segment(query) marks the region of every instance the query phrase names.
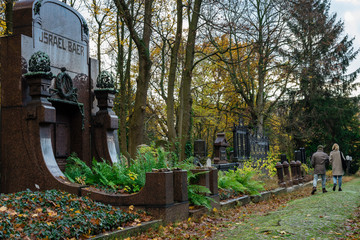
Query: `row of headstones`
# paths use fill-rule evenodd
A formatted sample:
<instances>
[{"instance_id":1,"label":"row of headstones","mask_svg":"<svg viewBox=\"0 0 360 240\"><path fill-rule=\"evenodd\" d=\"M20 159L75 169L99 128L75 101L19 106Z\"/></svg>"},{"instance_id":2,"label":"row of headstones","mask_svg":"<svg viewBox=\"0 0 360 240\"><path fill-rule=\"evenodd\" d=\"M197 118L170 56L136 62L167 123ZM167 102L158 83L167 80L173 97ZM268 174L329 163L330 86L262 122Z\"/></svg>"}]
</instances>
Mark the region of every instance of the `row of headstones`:
<instances>
[{"instance_id":1,"label":"row of headstones","mask_svg":"<svg viewBox=\"0 0 360 240\"><path fill-rule=\"evenodd\" d=\"M278 183L280 187L290 187L294 185L297 185L304 182L304 177L302 176L301 167L302 163L298 160L299 161L291 161L290 164L286 161L282 162L284 163L278 162L275 166L277 171Z\"/></svg>"},{"instance_id":2,"label":"row of headstones","mask_svg":"<svg viewBox=\"0 0 360 240\"><path fill-rule=\"evenodd\" d=\"M240 137L242 138L247 137L247 141L241 141L241 143L246 143L241 146L239 145L240 141L234 141L233 151L231 159L234 163L251 157L254 159L263 159L267 157L267 153L269 150L269 142L267 138L263 137L256 136L250 135L245 135ZM218 133L214 143L214 160L213 158L215 164L224 163L228 160L227 157L226 148L230 145L227 141L224 133ZM198 158L202 158L206 157L207 153L206 146L206 141L198 139L194 143L194 156ZM240 140L238 132L236 132L234 132L234 139ZM245 145L248 151L243 151Z\"/></svg>"},{"instance_id":3,"label":"row of headstones","mask_svg":"<svg viewBox=\"0 0 360 240\"><path fill-rule=\"evenodd\" d=\"M306 163L306 157L305 148L299 148L299 149L294 151L295 159L297 162L298 160L301 161L299 162ZM286 156L285 154L285 158L286 160Z\"/></svg>"}]
</instances>

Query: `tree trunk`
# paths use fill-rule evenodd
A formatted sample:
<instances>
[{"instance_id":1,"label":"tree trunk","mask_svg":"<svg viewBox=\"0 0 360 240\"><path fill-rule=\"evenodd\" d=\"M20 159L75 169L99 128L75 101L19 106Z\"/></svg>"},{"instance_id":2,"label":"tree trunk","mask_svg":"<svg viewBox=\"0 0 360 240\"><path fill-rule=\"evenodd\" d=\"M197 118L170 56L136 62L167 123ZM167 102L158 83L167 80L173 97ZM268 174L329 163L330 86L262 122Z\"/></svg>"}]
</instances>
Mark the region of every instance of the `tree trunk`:
<instances>
[{"instance_id":1,"label":"tree trunk","mask_svg":"<svg viewBox=\"0 0 360 240\"><path fill-rule=\"evenodd\" d=\"M192 71L194 60L194 52L196 35L202 0L195 0L194 4L194 8L189 26L188 38L187 40L185 61L184 68L182 74L181 92L180 101L180 105L182 114L180 115L179 124L179 135L178 135L181 139L181 151L180 160L183 161L186 157L186 143L190 140L191 116L192 105L191 90Z\"/></svg>"},{"instance_id":2,"label":"tree trunk","mask_svg":"<svg viewBox=\"0 0 360 240\"><path fill-rule=\"evenodd\" d=\"M97 54L98 64L99 74L101 71L101 31L102 29L100 24L99 27L97 37Z\"/></svg>"},{"instance_id":3,"label":"tree trunk","mask_svg":"<svg viewBox=\"0 0 360 240\"><path fill-rule=\"evenodd\" d=\"M168 95L166 103L167 105L167 117L168 137L172 150L175 150L176 133L175 124L175 118L174 113L175 115L174 90L176 77L176 73L178 60L178 53L181 41L182 35L182 20L183 22L182 15L183 9L182 0L177 0L177 28L174 45L171 51L171 56L169 73L168 82Z\"/></svg>"},{"instance_id":4,"label":"tree trunk","mask_svg":"<svg viewBox=\"0 0 360 240\"><path fill-rule=\"evenodd\" d=\"M6 0L5 5L5 20L6 24L5 35L9 35L13 33L13 0Z\"/></svg>"},{"instance_id":5,"label":"tree trunk","mask_svg":"<svg viewBox=\"0 0 360 240\"><path fill-rule=\"evenodd\" d=\"M127 85L126 87L127 80L127 76L126 72L124 75L124 46L120 43L124 42L124 38L125 32L124 23L122 23L120 29L120 20L118 15L117 17L117 30L118 52L117 69L119 77L120 89L120 110L119 119L120 123L119 130L120 150L123 155L127 158L129 166L130 164L130 156L127 149L126 119L128 115L127 94L126 95ZM126 60L130 62L130 59ZM128 50L131 52L131 49Z\"/></svg>"},{"instance_id":6,"label":"tree trunk","mask_svg":"<svg viewBox=\"0 0 360 240\"><path fill-rule=\"evenodd\" d=\"M142 38L140 38L133 24L133 18L127 5L124 0L115 0L115 3L119 11L121 17L126 24L130 33L131 37L135 43L138 51L139 59L139 75L137 79L137 85L135 99L134 110L130 118L129 143L129 153L134 158L136 154L136 150L137 146L143 143L144 137L144 124L147 96L147 92L151 75L150 71L152 63L150 57L149 44L150 46L150 39L152 32L151 26L152 14L152 8L153 0L149 0L145 1L144 25Z\"/></svg>"}]
</instances>

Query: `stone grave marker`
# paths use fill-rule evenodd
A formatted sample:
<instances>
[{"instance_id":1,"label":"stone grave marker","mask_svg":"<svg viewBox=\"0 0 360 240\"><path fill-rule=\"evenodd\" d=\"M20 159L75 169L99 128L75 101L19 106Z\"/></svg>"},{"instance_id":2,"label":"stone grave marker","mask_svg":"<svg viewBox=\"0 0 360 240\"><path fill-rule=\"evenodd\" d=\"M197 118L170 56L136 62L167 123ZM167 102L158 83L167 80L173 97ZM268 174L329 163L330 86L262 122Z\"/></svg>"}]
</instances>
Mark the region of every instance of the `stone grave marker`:
<instances>
[{"instance_id":1,"label":"stone grave marker","mask_svg":"<svg viewBox=\"0 0 360 240\"><path fill-rule=\"evenodd\" d=\"M194 141L194 156L199 158L200 159L206 157L207 153L206 148L206 142L203 140L199 139Z\"/></svg>"},{"instance_id":2,"label":"stone grave marker","mask_svg":"<svg viewBox=\"0 0 360 240\"><path fill-rule=\"evenodd\" d=\"M226 133L219 133L218 132L217 137L214 142L214 163L217 164L223 163L227 163L227 158L226 149L229 145L229 144L226 139L225 134Z\"/></svg>"},{"instance_id":3,"label":"stone grave marker","mask_svg":"<svg viewBox=\"0 0 360 240\"><path fill-rule=\"evenodd\" d=\"M102 157L111 162L117 161L119 155L116 132L117 126L117 118L111 109L114 96L113 90L109 89L100 90L101 94L95 98L95 82L98 77L97 61L89 57L89 29L84 19L76 10L57 0L20 0L15 3L13 16L14 24L14 34L0 39L1 89L1 192L13 192L28 189L35 189L35 184L41 189L56 188L78 193L77 188L65 181L62 171L65 167L67 157L74 152L90 166L93 155L98 159ZM98 104L96 99L102 98L102 103Z\"/></svg>"}]
</instances>

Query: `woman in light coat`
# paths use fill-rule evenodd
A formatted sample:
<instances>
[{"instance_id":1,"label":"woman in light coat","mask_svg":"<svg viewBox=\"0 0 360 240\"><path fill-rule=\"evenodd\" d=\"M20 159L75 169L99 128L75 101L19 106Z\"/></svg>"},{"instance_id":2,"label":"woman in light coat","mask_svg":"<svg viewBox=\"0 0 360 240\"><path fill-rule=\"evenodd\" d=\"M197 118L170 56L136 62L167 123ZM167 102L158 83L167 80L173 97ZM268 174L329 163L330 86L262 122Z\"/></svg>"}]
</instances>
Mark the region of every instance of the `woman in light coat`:
<instances>
[{"instance_id":1,"label":"woman in light coat","mask_svg":"<svg viewBox=\"0 0 360 240\"><path fill-rule=\"evenodd\" d=\"M342 177L344 174L344 170L342 164L342 158L344 159L343 153L339 151L339 145L336 143L335 143L332 148L333 151L331 151L329 161L330 159L330 163L332 166L333 184L334 182L333 191L335 191L337 183L338 180L339 190L340 191L342 191L342 187L341 189L342 183Z\"/></svg>"}]
</instances>

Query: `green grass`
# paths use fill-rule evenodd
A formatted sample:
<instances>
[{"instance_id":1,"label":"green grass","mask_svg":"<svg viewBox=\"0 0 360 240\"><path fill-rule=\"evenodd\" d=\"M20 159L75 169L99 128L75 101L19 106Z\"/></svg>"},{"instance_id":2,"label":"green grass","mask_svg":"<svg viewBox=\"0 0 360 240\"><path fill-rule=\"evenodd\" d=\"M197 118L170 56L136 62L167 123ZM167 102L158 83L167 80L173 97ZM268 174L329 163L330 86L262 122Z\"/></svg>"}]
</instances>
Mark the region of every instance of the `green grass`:
<instances>
[{"instance_id":1,"label":"green grass","mask_svg":"<svg viewBox=\"0 0 360 240\"><path fill-rule=\"evenodd\" d=\"M345 231L343 227L345 222L360 204L360 179L358 178L343 185L343 192L333 191L329 184L328 188L329 192L325 194L321 193L318 186L318 191L315 195L289 202L287 206L274 212L270 212L264 216L254 216L245 222L234 223L237 227L232 230L222 233L217 239L300 239L336 239L344 236Z\"/></svg>"}]
</instances>

